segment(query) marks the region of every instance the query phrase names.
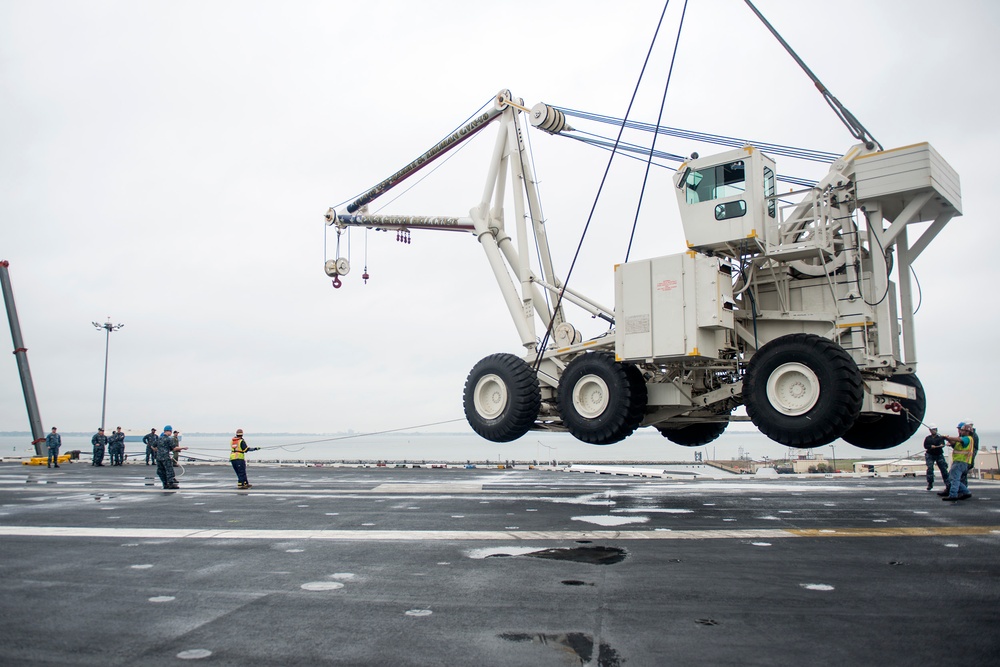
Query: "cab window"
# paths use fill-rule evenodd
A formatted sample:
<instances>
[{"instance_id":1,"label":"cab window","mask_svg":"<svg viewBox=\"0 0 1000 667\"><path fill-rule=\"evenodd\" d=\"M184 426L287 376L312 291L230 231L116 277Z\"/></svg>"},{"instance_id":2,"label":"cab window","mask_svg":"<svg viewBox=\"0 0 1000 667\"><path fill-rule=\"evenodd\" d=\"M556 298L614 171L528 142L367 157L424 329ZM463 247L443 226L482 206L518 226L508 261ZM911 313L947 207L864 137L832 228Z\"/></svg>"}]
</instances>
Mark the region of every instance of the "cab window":
<instances>
[{"instance_id":1,"label":"cab window","mask_svg":"<svg viewBox=\"0 0 1000 667\"><path fill-rule=\"evenodd\" d=\"M748 208L744 200L737 200L733 201L723 202L715 206L715 219L719 221L734 218L745 216Z\"/></svg>"},{"instance_id":2,"label":"cab window","mask_svg":"<svg viewBox=\"0 0 1000 667\"><path fill-rule=\"evenodd\" d=\"M705 202L737 195L744 193L746 188L745 169L745 163L742 160L698 170L693 170L688 173L685 180L686 202L690 204Z\"/></svg>"},{"instance_id":3,"label":"cab window","mask_svg":"<svg viewBox=\"0 0 1000 667\"><path fill-rule=\"evenodd\" d=\"M764 193L765 197L772 197L771 199L767 199L767 208L768 216L772 218L776 217L776 200L772 198L776 193L775 177L773 171L767 167L764 167Z\"/></svg>"}]
</instances>

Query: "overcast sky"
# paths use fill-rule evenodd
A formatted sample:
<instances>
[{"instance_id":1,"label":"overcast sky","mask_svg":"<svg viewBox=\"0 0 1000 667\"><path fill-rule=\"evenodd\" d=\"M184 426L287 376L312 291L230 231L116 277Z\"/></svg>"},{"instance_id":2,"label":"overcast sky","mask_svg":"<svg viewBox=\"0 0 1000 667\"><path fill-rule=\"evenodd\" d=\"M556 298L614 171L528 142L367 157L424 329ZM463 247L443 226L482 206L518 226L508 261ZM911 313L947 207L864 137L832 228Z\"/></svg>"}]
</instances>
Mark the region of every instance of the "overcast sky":
<instances>
[{"instance_id":1,"label":"overcast sky","mask_svg":"<svg viewBox=\"0 0 1000 667\"><path fill-rule=\"evenodd\" d=\"M92 431L100 421L105 335L90 324L108 318L126 326L111 336L107 423L142 430L168 422L190 431L374 431L456 420L446 428L463 431L461 391L468 371L482 356L522 350L479 245L471 235L414 231L411 245L397 244L394 234L354 232L340 242L354 269L337 291L323 272L323 259L334 256L335 238L322 223L324 211L375 184L439 141L503 87L525 100L623 116L663 5L658 1L351 2L0 0L0 259L7 259L45 428ZM964 216L953 220L915 264L923 294L917 321L919 372L929 399L928 419L948 425L966 418L989 430L995 401L990 388L1000 366L991 341L997 321L991 255L1000 237L990 163L1000 148L997 122L1000 4L971 0L758 0L757 5L830 89L887 148L928 140L961 175ZM838 152L854 142L811 84L740 0L690 0L663 121L670 126ZM559 274L566 274L608 155L559 137L532 135L535 163ZM624 261L642 170L622 165L607 187L573 277L573 288L613 306L613 264ZM494 129L385 211L465 216L481 195ZM632 259L679 253L685 242L667 173L660 171L646 193ZM632 117L655 123L682 1L673 1ZM29 429L13 354L0 356L0 431ZM826 168L778 160L779 172L818 179ZM660 140L661 150L707 155L723 148ZM588 336L605 328L576 310L570 316Z\"/></svg>"}]
</instances>

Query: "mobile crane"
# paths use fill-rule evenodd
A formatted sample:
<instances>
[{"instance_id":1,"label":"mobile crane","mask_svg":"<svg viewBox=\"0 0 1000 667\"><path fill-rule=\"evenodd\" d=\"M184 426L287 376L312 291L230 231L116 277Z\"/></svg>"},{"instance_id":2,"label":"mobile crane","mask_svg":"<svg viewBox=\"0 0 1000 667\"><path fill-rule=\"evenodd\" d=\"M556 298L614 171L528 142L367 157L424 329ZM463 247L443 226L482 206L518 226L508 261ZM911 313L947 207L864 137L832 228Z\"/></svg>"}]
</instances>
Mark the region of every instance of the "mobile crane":
<instances>
[{"instance_id":1,"label":"mobile crane","mask_svg":"<svg viewBox=\"0 0 1000 667\"><path fill-rule=\"evenodd\" d=\"M818 447L839 438L864 449L888 449L904 442L920 427L927 401L918 376L910 271L913 262L961 209L960 177L927 142L886 151L822 84L749 0L744 1L803 69L858 142L833 162L826 176L801 191L777 194L775 161L752 144L704 158L695 154L681 163L672 181L688 248L679 254L621 263L614 267L615 303L612 309L569 288L555 271L525 137L529 127L555 135L573 132L563 109L540 102L529 109L507 90L499 91L488 108L405 167L349 203L344 211L328 210L325 219L340 234L352 227L387 230L433 229L473 233L484 250L525 351L524 358L504 352L485 357L471 369L464 387L464 411L471 428L487 440L507 443L533 430L567 431L581 441L600 445L618 442L642 426L652 426L677 445L702 446L721 436L741 404L756 428L776 442L796 448ZM495 122L499 127L482 196L466 218L370 214L371 202ZM608 333L586 341L566 316L565 302L611 324ZM345 257L327 260L325 269L337 287L351 268ZM508 230L504 207L508 197L514 204L514 229Z\"/></svg>"},{"instance_id":2,"label":"mobile crane","mask_svg":"<svg viewBox=\"0 0 1000 667\"><path fill-rule=\"evenodd\" d=\"M818 447L841 437L860 448L881 449L897 446L917 431L927 402L915 369L917 364L909 271L914 260L962 207L958 175L928 143L881 151L871 140L851 147L814 186L795 193L777 195L775 161L751 145L708 157L693 156L679 166L673 181L688 249L676 255L625 262L614 267L615 305L610 308L566 287L554 269L537 187L525 146L526 116L532 127L552 133L573 131L560 109L543 103L529 109L505 89L496 95L492 107L339 212L331 208L324 217L339 233L351 227L404 231L428 229L473 233L484 250L525 351L524 358L501 352L484 358L469 372L464 391L464 412L472 429L495 443L515 440L531 430L567 431L581 441L599 445L618 442L642 426L652 426L674 443L693 447L720 437L741 404L758 430L779 443L800 448ZM493 122L499 127L482 197L465 218L368 214L369 203ZM565 315L565 302L613 325L609 333L586 341ZM345 257L327 260L325 271L337 281L351 269ZM504 207L510 189L515 229L508 230ZM910 239L913 223L930 221L919 237ZM535 265L528 258L531 246L538 250Z\"/></svg>"}]
</instances>

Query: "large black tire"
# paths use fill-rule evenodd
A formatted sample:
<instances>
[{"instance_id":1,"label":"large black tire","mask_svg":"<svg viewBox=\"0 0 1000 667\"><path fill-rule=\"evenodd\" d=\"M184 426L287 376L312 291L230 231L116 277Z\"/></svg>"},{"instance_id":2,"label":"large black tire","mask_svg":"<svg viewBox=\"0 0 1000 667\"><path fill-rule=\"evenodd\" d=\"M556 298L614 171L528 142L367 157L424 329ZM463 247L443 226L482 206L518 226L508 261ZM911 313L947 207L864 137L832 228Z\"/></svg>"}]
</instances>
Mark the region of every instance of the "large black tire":
<instances>
[{"instance_id":1,"label":"large black tire","mask_svg":"<svg viewBox=\"0 0 1000 667\"><path fill-rule=\"evenodd\" d=\"M638 427L645 416L648 402L648 394L645 379L639 368L631 364L624 364L630 387L629 414L624 427L628 431L623 434L622 438L629 437Z\"/></svg>"},{"instance_id":2,"label":"large black tire","mask_svg":"<svg viewBox=\"0 0 1000 667\"><path fill-rule=\"evenodd\" d=\"M645 382L640 371L634 366L616 362L612 353L594 352L581 355L570 362L560 379L557 402L564 425L573 436L584 442L601 445L611 444L620 441L635 431L641 422L645 412L647 397Z\"/></svg>"},{"instance_id":3,"label":"large black tire","mask_svg":"<svg viewBox=\"0 0 1000 667\"><path fill-rule=\"evenodd\" d=\"M849 443L860 448L871 450L889 449L903 443L916 433L920 426L926 412L926 399L923 387L916 375L896 375L891 378L892 382L913 386L916 390L916 400L901 399L897 401L904 407L900 413L889 415L863 415L858 418L853 426L841 437Z\"/></svg>"},{"instance_id":4,"label":"large black tire","mask_svg":"<svg viewBox=\"0 0 1000 667\"><path fill-rule=\"evenodd\" d=\"M848 431L858 417L863 400L862 377L854 361L842 347L832 341L813 334L792 334L780 337L766 344L751 358L743 382L743 395L748 415L759 430L773 440L790 447L811 448L828 444Z\"/></svg>"},{"instance_id":5,"label":"large black tire","mask_svg":"<svg viewBox=\"0 0 1000 667\"><path fill-rule=\"evenodd\" d=\"M536 421L541 405L541 392L536 375L526 361L514 355L506 353L498 353L486 357L476 364L470 372L464 388L464 409L467 420L474 431L482 437L493 442L509 442L524 436Z\"/></svg>"},{"instance_id":6,"label":"large black tire","mask_svg":"<svg viewBox=\"0 0 1000 667\"><path fill-rule=\"evenodd\" d=\"M729 422L707 422L691 424L676 428L671 428L663 426L656 426L661 434L673 443L687 447L695 447L707 444L721 436L728 426Z\"/></svg>"}]
</instances>

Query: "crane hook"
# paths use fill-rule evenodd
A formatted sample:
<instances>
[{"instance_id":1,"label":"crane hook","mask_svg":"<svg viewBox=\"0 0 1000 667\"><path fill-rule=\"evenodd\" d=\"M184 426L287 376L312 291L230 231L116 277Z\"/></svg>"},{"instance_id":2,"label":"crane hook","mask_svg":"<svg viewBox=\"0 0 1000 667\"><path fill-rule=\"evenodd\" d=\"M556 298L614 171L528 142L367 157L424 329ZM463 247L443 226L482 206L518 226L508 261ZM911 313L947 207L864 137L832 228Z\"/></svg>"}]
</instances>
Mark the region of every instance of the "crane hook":
<instances>
[{"instance_id":1,"label":"crane hook","mask_svg":"<svg viewBox=\"0 0 1000 667\"><path fill-rule=\"evenodd\" d=\"M342 283L342 282L339 275L336 275L332 281L332 285L335 289L339 289L341 287Z\"/></svg>"}]
</instances>

